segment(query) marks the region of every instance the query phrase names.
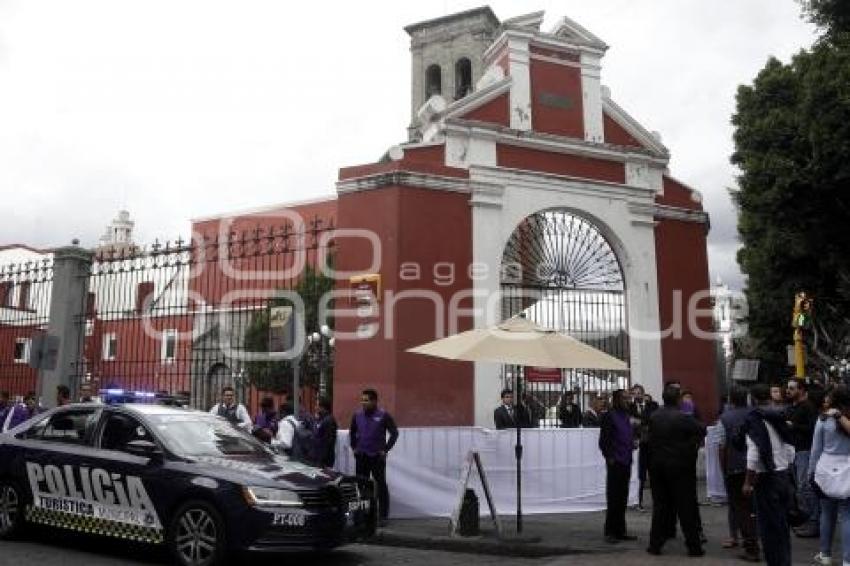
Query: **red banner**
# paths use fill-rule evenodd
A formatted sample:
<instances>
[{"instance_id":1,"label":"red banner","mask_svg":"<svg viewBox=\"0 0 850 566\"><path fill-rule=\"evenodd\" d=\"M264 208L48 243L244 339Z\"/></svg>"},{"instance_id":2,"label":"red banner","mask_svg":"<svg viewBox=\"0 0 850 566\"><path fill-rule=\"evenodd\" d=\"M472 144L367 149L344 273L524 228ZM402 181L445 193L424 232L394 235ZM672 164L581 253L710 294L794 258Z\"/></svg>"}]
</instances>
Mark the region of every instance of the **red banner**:
<instances>
[{"instance_id":1,"label":"red banner","mask_svg":"<svg viewBox=\"0 0 850 566\"><path fill-rule=\"evenodd\" d=\"M526 381L540 383L549 383L560 384L562 381L562 376L560 368L552 368L532 366L525 366L525 373Z\"/></svg>"}]
</instances>

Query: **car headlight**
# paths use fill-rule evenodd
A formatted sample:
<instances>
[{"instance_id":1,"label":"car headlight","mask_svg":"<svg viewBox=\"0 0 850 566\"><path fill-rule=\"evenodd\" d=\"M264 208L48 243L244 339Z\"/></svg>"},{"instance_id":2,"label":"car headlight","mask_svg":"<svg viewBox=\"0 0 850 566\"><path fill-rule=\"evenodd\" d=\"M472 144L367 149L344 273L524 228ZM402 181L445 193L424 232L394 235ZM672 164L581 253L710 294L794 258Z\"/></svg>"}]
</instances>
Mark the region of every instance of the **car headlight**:
<instances>
[{"instance_id":1,"label":"car headlight","mask_svg":"<svg viewBox=\"0 0 850 566\"><path fill-rule=\"evenodd\" d=\"M290 507L302 506L301 500L297 493L291 491L285 490L261 487L250 486L248 487L243 487L243 494L247 503L253 506Z\"/></svg>"}]
</instances>

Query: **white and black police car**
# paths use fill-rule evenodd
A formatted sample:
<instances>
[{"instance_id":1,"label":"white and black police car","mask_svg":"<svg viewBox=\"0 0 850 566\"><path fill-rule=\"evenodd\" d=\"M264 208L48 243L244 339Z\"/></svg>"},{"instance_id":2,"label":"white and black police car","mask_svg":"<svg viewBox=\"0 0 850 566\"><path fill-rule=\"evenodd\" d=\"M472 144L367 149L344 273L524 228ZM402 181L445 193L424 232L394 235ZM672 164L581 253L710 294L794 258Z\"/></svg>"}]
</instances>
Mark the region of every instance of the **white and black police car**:
<instances>
[{"instance_id":1,"label":"white and black police car","mask_svg":"<svg viewBox=\"0 0 850 566\"><path fill-rule=\"evenodd\" d=\"M225 563L229 557L244 551L326 550L374 534L377 520L373 486L370 482L294 462L220 418L202 412L159 405L123 405L75 404L47 411L0 436L0 539L15 537L30 523L141 542L167 545L176 563L185 566L211 566Z\"/></svg>"}]
</instances>

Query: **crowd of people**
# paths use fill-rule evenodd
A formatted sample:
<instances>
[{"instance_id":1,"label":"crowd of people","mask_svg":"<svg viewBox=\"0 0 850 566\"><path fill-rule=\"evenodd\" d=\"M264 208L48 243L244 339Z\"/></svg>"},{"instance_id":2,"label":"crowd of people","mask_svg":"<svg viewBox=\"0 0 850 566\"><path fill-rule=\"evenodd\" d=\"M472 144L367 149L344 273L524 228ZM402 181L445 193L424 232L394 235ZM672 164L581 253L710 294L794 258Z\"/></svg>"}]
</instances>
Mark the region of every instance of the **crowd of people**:
<instances>
[{"instance_id":1,"label":"crowd of people","mask_svg":"<svg viewBox=\"0 0 850 566\"><path fill-rule=\"evenodd\" d=\"M726 549L741 548L740 559L752 562L764 561L770 566L790 566L792 537L819 537L820 547L812 562L817 565L850 564L850 391L841 384L827 389L815 382L792 379L783 386L758 384L749 389L733 387L718 421L720 462L728 498L729 538L721 543ZM660 555L666 542L676 536L678 521L689 556L703 556L705 542L697 499L697 456L707 431L692 397L677 383L667 383L664 388L661 407L649 400L641 386L612 392L610 404L599 417L599 447L606 463L606 516L603 535L610 544L637 539L627 530L626 513L634 453L638 459L638 510L643 510L645 486L648 478L652 497L652 516L647 553ZM832 545L837 525L842 526L842 559L832 560ZM565 411L575 424L576 406Z\"/></svg>"},{"instance_id":2,"label":"crowd of people","mask_svg":"<svg viewBox=\"0 0 850 566\"><path fill-rule=\"evenodd\" d=\"M295 460L319 467L332 468L336 460L338 425L333 415L331 401L326 398L319 398L315 414L300 410L298 415L294 414L293 406L286 395L283 403L276 409L273 397L266 397L261 402L259 411L252 420L244 405L238 402L233 387L223 387L220 403L215 404L208 412L223 418ZM361 408L353 414L349 429L349 443L355 458L356 475L374 479L376 487L380 523L386 523L390 507L390 496L386 478L386 458L398 439L398 429L391 415L378 406L378 393L373 389L364 389L361 394L360 402Z\"/></svg>"}]
</instances>

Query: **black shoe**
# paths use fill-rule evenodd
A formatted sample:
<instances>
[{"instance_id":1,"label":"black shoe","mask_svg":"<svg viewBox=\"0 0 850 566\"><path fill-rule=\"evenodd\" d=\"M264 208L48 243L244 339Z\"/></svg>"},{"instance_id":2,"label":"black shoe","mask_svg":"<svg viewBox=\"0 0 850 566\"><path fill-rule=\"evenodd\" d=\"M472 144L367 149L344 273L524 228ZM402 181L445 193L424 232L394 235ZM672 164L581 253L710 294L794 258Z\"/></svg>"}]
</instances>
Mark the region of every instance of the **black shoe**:
<instances>
[{"instance_id":1,"label":"black shoe","mask_svg":"<svg viewBox=\"0 0 850 566\"><path fill-rule=\"evenodd\" d=\"M795 535L800 538L814 538L819 537L819 530L811 529L800 529L794 531Z\"/></svg>"},{"instance_id":2,"label":"black shoe","mask_svg":"<svg viewBox=\"0 0 850 566\"><path fill-rule=\"evenodd\" d=\"M613 535L606 535L605 538L605 542L609 543L610 544L616 544L620 542L621 540L620 538Z\"/></svg>"},{"instance_id":3,"label":"black shoe","mask_svg":"<svg viewBox=\"0 0 850 566\"><path fill-rule=\"evenodd\" d=\"M638 537L633 535L621 535L616 537L618 540L623 541L634 541L638 540Z\"/></svg>"},{"instance_id":4,"label":"black shoe","mask_svg":"<svg viewBox=\"0 0 850 566\"><path fill-rule=\"evenodd\" d=\"M687 555L690 557L700 557L705 555L705 551L701 548L693 548L688 550Z\"/></svg>"},{"instance_id":5,"label":"black shoe","mask_svg":"<svg viewBox=\"0 0 850 566\"><path fill-rule=\"evenodd\" d=\"M662 552L660 548L658 548L650 546L646 550L647 553L658 556L662 554Z\"/></svg>"}]
</instances>

